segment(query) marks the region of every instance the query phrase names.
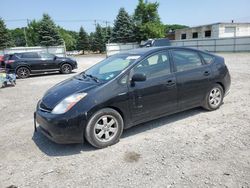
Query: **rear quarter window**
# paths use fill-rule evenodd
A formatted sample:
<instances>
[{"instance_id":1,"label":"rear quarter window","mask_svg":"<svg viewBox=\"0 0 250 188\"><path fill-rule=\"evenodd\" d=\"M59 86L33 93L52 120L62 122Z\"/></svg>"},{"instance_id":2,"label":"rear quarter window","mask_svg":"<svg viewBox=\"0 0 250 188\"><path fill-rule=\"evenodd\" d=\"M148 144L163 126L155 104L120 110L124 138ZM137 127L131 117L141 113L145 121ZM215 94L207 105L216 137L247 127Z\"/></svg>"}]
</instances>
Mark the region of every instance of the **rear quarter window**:
<instances>
[{"instance_id":1,"label":"rear quarter window","mask_svg":"<svg viewBox=\"0 0 250 188\"><path fill-rule=\"evenodd\" d=\"M173 60L175 65L178 72L194 69L199 67L202 66L202 62L200 57L198 53L194 51L188 50L173 50L172 53Z\"/></svg>"},{"instance_id":2,"label":"rear quarter window","mask_svg":"<svg viewBox=\"0 0 250 188\"><path fill-rule=\"evenodd\" d=\"M214 56L208 54L202 53L201 54L201 55L204 60L206 64L211 64L214 60Z\"/></svg>"}]
</instances>

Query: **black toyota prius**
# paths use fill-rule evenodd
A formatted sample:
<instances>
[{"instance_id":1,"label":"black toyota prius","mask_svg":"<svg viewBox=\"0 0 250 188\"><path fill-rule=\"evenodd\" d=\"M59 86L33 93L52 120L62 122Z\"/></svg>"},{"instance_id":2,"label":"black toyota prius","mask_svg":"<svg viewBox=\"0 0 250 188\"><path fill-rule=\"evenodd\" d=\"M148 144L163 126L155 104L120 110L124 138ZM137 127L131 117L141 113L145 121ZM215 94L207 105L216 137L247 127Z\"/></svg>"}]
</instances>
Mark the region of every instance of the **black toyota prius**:
<instances>
[{"instance_id":1,"label":"black toyota prius","mask_svg":"<svg viewBox=\"0 0 250 188\"><path fill-rule=\"evenodd\" d=\"M34 113L35 127L39 125L38 130L55 142L60 143L81 143L86 140L95 147L100 148L109 146L118 142L123 130L135 125L164 116L185 110L196 107L201 106L208 110L215 110L219 108L223 102L223 99L229 91L231 81L229 72L222 57L205 52L188 48L173 47L143 48L120 53L109 57L85 71L56 85L47 91L41 100L37 104L36 112Z\"/></svg>"}]
</instances>

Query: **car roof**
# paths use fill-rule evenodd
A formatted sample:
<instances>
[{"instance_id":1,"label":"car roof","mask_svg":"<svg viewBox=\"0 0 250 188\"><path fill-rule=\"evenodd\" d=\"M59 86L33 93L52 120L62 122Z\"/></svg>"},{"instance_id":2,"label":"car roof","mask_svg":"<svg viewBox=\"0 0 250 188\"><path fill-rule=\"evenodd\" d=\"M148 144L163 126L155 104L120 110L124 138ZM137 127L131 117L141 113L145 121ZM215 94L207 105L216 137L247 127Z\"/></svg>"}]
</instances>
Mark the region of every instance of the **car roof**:
<instances>
[{"instance_id":1,"label":"car roof","mask_svg":"<svg viewBox=\"0 0 250 188\"><path fill-rule=\"evenodd\" d=\"M140 56L149 54L163 50L176 49L186 49L193 50L199 52L207 53L211 54L208 52L192 48L182 47L164 46L166 47L156 47L140 48L134 49L122 52L121 52L118 54L125 55L140 55ZM213 55L212 53L211 55Z\"/></svg>"}]
</instances>

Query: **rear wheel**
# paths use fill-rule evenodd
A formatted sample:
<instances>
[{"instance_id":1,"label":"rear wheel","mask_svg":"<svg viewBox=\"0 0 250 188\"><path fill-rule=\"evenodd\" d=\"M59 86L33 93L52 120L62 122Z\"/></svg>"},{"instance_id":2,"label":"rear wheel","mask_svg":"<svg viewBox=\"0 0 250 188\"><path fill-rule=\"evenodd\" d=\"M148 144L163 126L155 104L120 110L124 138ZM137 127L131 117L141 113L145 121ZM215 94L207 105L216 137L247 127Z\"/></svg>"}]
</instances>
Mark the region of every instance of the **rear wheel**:
<instances>
[{"instance_id":1,"label":"rear wheel","mask_svg":"<svg viewBox=\"0 0 250 188\"><path fill-rule=\"evenodd\" d=\"M86 127L85 137L90 144L97 148L102 148L118 143L123 130L123 120L120 114L116 111L110 108L105 108L95 113L90 119Z\"/></svg>"},{"instance_id":2,"label":"rear wheel","mask_svg":"<svg viewBox=\"0 0 250 188\"><path fill-rule=\"evenodd\" d=\"M66 63L62 65L61 68L61 73L64 74L68 74L72 72L72 66L70 64Z\"/></svg>"},{"instance_id":3,"label":"rear wheel","mask_svg":"<svg viewBox=\"0 0 250 188\"><path fill-rule=\"evenodd\" d=\"M18 78L25 79L23 78L28 78L30 74L30 70L28 68L24 67L20 67L19 69L18 67L16 74L17 72Z\"/></svg>"},{"instance_id":4,"label":"rear wheel","mask_svg":"<svg viewBox=\"0 0 250 188\"><path fill-rule=\"evenodd\" d=\"M209 92L207 93L206 98L204 102L204 106L203 107L208 110L213 111L211 110L215 110L219 108L223 102L224 94L223 88L218 84L215 84Z\"/></svg>"}]
</instances>

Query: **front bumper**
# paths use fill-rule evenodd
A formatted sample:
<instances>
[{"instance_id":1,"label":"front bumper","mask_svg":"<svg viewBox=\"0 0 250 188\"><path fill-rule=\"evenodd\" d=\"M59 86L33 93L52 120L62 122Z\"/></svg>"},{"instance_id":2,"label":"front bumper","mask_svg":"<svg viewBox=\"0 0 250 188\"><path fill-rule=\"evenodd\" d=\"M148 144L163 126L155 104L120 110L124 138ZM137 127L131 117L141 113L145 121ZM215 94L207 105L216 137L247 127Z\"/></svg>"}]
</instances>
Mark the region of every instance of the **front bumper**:
<instances>
[{"instance_id":1,"label":"front bumper","mask_svg":"<svg viewBox=\"0 0 250 188\"><path fill-rule=\"evenodd\" d=\"M34 125L35 131L38 131L45 135L48 138L54 142L61 144L78 143L83 143L84 141L84 128L86 124L86 120L80 116L78 117L67 118L63 115L55 115L48 112L44 112L38 109L34 114Z\"/></svg>"}]
</instances>

